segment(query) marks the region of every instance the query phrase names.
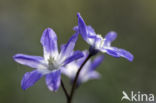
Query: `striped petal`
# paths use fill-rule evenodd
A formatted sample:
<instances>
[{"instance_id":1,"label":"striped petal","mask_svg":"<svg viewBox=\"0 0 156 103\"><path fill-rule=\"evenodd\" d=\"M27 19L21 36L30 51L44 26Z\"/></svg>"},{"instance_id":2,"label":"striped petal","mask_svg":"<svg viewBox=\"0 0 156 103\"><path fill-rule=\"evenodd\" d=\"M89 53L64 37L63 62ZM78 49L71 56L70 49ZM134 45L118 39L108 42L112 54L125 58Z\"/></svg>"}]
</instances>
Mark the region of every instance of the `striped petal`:
<instances>
[{"instance_id":1,"label":"striped petal","mask_svg":"<svg viewBox=\"0 0 156 103\"><path fill-rule=\"evenodd\" d=\"M61 51L60 55L62 55L59 57L64 58L65 58L69 56L70 54L71 56L71 52L72 53L75 46L76 40L77 42L78 34L79 33L75 33L69 40L67 44L66 44L61 47Z\"/></svg>"},{"instance_id":2,"label":"striped petal","mask_svg":"<svg viewBox=\"0 0 156 103\"><path fill-rule=\"evenodd\" d=\"M114 41L116 39L117 35L117 33L113 31L110 32L109 31L105 37L105 44L104 42L105 46L110 46L112 41Z\"/></svg>"},{"instance_id":3,"label":"striped petal","mask_svg":"<svg viewBox=\"0 0 156 103\"><path fill-rule=\"evenodd\" d=\"M131 61L133 61L134 57L131 53L123 49L119 49L118 54L122 57L123 57L128 60Z\"/></svg>"},{"instance_id":4,"label":"striped petal","mask_svg":"<svg viewBox=\"0 0 156 103\"><path fill-rule=\"evenodd\" d=\"M83 19L80 14L81 13L77 13L78 20L78 24L79 32L85 41L87 38L87 28L85 23Z\"/></svg>"},{"instance_id":5,"label":"striped petal","mask_svg":"<svg viewBox=\"0 0 156 103\"><path fill-rule=\"evenodd\" d=\"M39 72L35 70L34 71L25 73L21 82L21 86L23 90L25 90L30 87L34 85L42 76L43 75Z\"/></svg>"},{"instance_id":6,"label":"striped petal","mask_svg":"<svg viewBox=\"0 0 156 103\"><path fill-rule=\"evenodd\" d=\"M107 54L108 54L114 57L122 57L130 61L133 61L134 58L132 54L126 50L114 47L110 47L107 49L105 49Z\"/></svg>"},{"instance_id":7,"label":"striped petal","mask_svg":"<svg viewBox=\"0 0 156 103\"><path fill-rule=\"evenodd\" d=\"M91 66L90 71L92 71L96 69L103 61L104 59L104 55L103 55L96 57L92 63Z\"/></svg>"},{"instance_id":8,"label":"striped petal","mask_svg":"<svg viewBox=\"0 0 156 103\"><path fill-rule=\"evenodd\" d=\"M15 54L17 55L13 56L13 59L18 63L28 66L32 68L40 69L41 68L46 68L46 64L44 62L44 58L39 56L34 56L22 54Z\"/></svg>"},{"instance_id":9,"label":"striped petal","mask_svg":"<svg viewBox=\"0 0 156 103\"><path fill-rule=\"evenodd\" d=\"M61 70L56 70L52 72L51 73L46 75L46 83L50 91L52 91L56 92L58 89L60 85L61 75Z\"/></svg>"},{"instance_id":10,"label":"striped petal","mask_svg":"<svg viewBox=\"0 0 156 103\"><path fill-rule=\"evenodd\" d=\"M56 58L58 54L57 38L57 36L55 32L50 28L46 28L48 29L45 29L42 36L40 41L43 47L44 51L44 56L46 60L48 60L50 56L54 58Z\"/></svg>"},{"instance_id":11,"label":"striped petal","mask_svg":"<svg viewBox=\"0 0 156 103\"><path fill-rule=\"evenodd\" d=\"M74 55L72 55L65 60L64 62L64 66L73 61L79 59L84 56L82 52L80 51L76 51L72 54Z\"/></svg>"}]
</instances>

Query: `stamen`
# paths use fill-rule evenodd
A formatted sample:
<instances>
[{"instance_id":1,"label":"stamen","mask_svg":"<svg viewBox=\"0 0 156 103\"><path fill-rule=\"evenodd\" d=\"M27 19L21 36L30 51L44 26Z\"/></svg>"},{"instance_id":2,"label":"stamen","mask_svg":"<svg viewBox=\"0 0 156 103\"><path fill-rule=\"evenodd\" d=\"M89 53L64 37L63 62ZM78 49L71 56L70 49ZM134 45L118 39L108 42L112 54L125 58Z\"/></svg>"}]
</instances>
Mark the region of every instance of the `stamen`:
<instances>
[{"instance_id":1,"label":"stamen","mask_svg":"<svg viewBox=\"0 0 156 103\"><path fill-rule=\"evenodd\" d=\"M98 48L102 48L104 44L105 38L101 37L103 36L99 34L97 34L97 38L100 39L99 43L98 44Z\"/></svg>"}]
</instances>

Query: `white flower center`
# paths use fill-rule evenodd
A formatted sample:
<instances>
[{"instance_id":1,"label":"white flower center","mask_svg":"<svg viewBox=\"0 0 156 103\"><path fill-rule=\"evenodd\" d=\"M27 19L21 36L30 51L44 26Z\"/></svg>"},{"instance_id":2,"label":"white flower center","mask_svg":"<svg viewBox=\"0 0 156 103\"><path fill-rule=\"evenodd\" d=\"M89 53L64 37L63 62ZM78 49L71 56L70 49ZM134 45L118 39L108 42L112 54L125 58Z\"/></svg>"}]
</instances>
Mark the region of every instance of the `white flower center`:
<instances>
[{"instance_id":1,"label":"white flower center","mask_svg":"<svg viewBox=\"0 0 156 103\"><path fill-rule=\"evenodd\" d=\"M95 46L98 50L98 48L102 48L104 44L105 40L105 38L103 38L99 33L97 36L97 41L96 39L95 43L96 41Z\"/></svg>"},{"instance_id":2,"label":"white flower center","mask_svg":"<svg viewBox=\"0 0 156 103\"><path fill-rule=\"evenodd\" d=\"M55 58L50 57L48 60L48 65L49 65L48 69L51 70L58 69L61 65L55 60L53 59Z\"/></svg>"}]
</instances>

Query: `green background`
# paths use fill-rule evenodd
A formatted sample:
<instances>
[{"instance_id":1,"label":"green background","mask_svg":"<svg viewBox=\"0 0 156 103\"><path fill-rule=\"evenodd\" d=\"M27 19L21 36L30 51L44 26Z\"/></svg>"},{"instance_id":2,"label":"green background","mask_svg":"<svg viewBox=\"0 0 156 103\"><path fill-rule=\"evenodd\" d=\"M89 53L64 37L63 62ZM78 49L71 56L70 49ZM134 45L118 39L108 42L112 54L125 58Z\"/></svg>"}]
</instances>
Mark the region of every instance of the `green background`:
<instances>
[{"instance_id":1,"label":"green background","mask_svg":"<svg viewBox=\"0 0 156 103\"><path fill-rule=\"evenodd\" d=\"M58 35L58 41L59 45L66 42L74 32L72 29L77 23L76 13L80 12L87 24L92 25L96 32L104 35L111 30L117 31L118 35L117 39L111 45L125 49L133 53L135 58L133 62L129 62L125 59L121 58L117 59L107 55L106 54L104 62L97 69L103 77L99 80L90 81L80 86L79 90L77 91L74 99L74 103L121 103L122 91L126 91L128 94L132 91L144 93L152 93L156 95L156 44L156 0L54 0L0 0L0 103L65 103L66 101L61 87L57 93L50 92L45 85L44 77L32 87L25 91L22 90L20 86L20 82L24 73L32 70L31 68L20 65L13 61L12 56L17 53L21 53L35 55L42 55L42 47L40 44L40 38L44 29L51 26ZM83 50L89 47L79 35L79 39L74 50ZM69 82L67 78L63 77L67 87L70 88ZM125 99L123 103L127 102Z\"/></svg>"}]
</instances>

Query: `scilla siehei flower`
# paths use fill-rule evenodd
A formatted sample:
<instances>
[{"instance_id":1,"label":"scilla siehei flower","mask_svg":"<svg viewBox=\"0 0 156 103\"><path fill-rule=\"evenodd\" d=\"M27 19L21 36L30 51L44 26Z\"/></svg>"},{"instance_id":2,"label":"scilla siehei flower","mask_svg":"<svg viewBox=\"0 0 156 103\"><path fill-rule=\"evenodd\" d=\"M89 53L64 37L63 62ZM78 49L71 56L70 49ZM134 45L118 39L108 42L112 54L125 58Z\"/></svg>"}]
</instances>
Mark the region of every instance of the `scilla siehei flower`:
<instances>
[{"instance_id":1,"label":"scilla siehei flower","mask_svg":"<svg viewBox=\"0 0 156 103\"><path fill-rule=\"evenodd\" d=\"M68 42L68 43L63 46L60 53L58 51L57 40L57 36L55 32L50 28L48 28L44 30L44 31L40 41L43 47L44 55L44 57L38 56L34 56L22 54L16 54L13 58L16 62L30 67L36 69L32 71L25 73L21 82L21 86L23 90L25 90L30 87L34 85L41 77L45 76L47 87L48 85L49 90L53 91L57 91L60 85L61 75L62 70L63 66L64 66L73 61L82 57L83 57L83 55L80 51L76 51L72 54L75 44L76 43L78 34L77 33L72 36Z\"/></svg>"},{"instance_id":2,"label":"scilla siehei flower","mask_svg":"<svg viewBox=\"0 0 156 103\"><path fill-rule=\"evenodd\" d=\"M94 49L101 52L106 53L114 57L123 57L130 61L134 60L133 59L133 55L130 52L126 51L126 50L111 46L111 42L115 40L117 36L117 33L112 31L107 34L104 38L100 35L95 33L94 29L90 26L87 26L80 14L80 13L77 14L78 20L78 26L74 27L74 30L79 33L80 33L84 40Z\"/></svg>"}]
</instances>

